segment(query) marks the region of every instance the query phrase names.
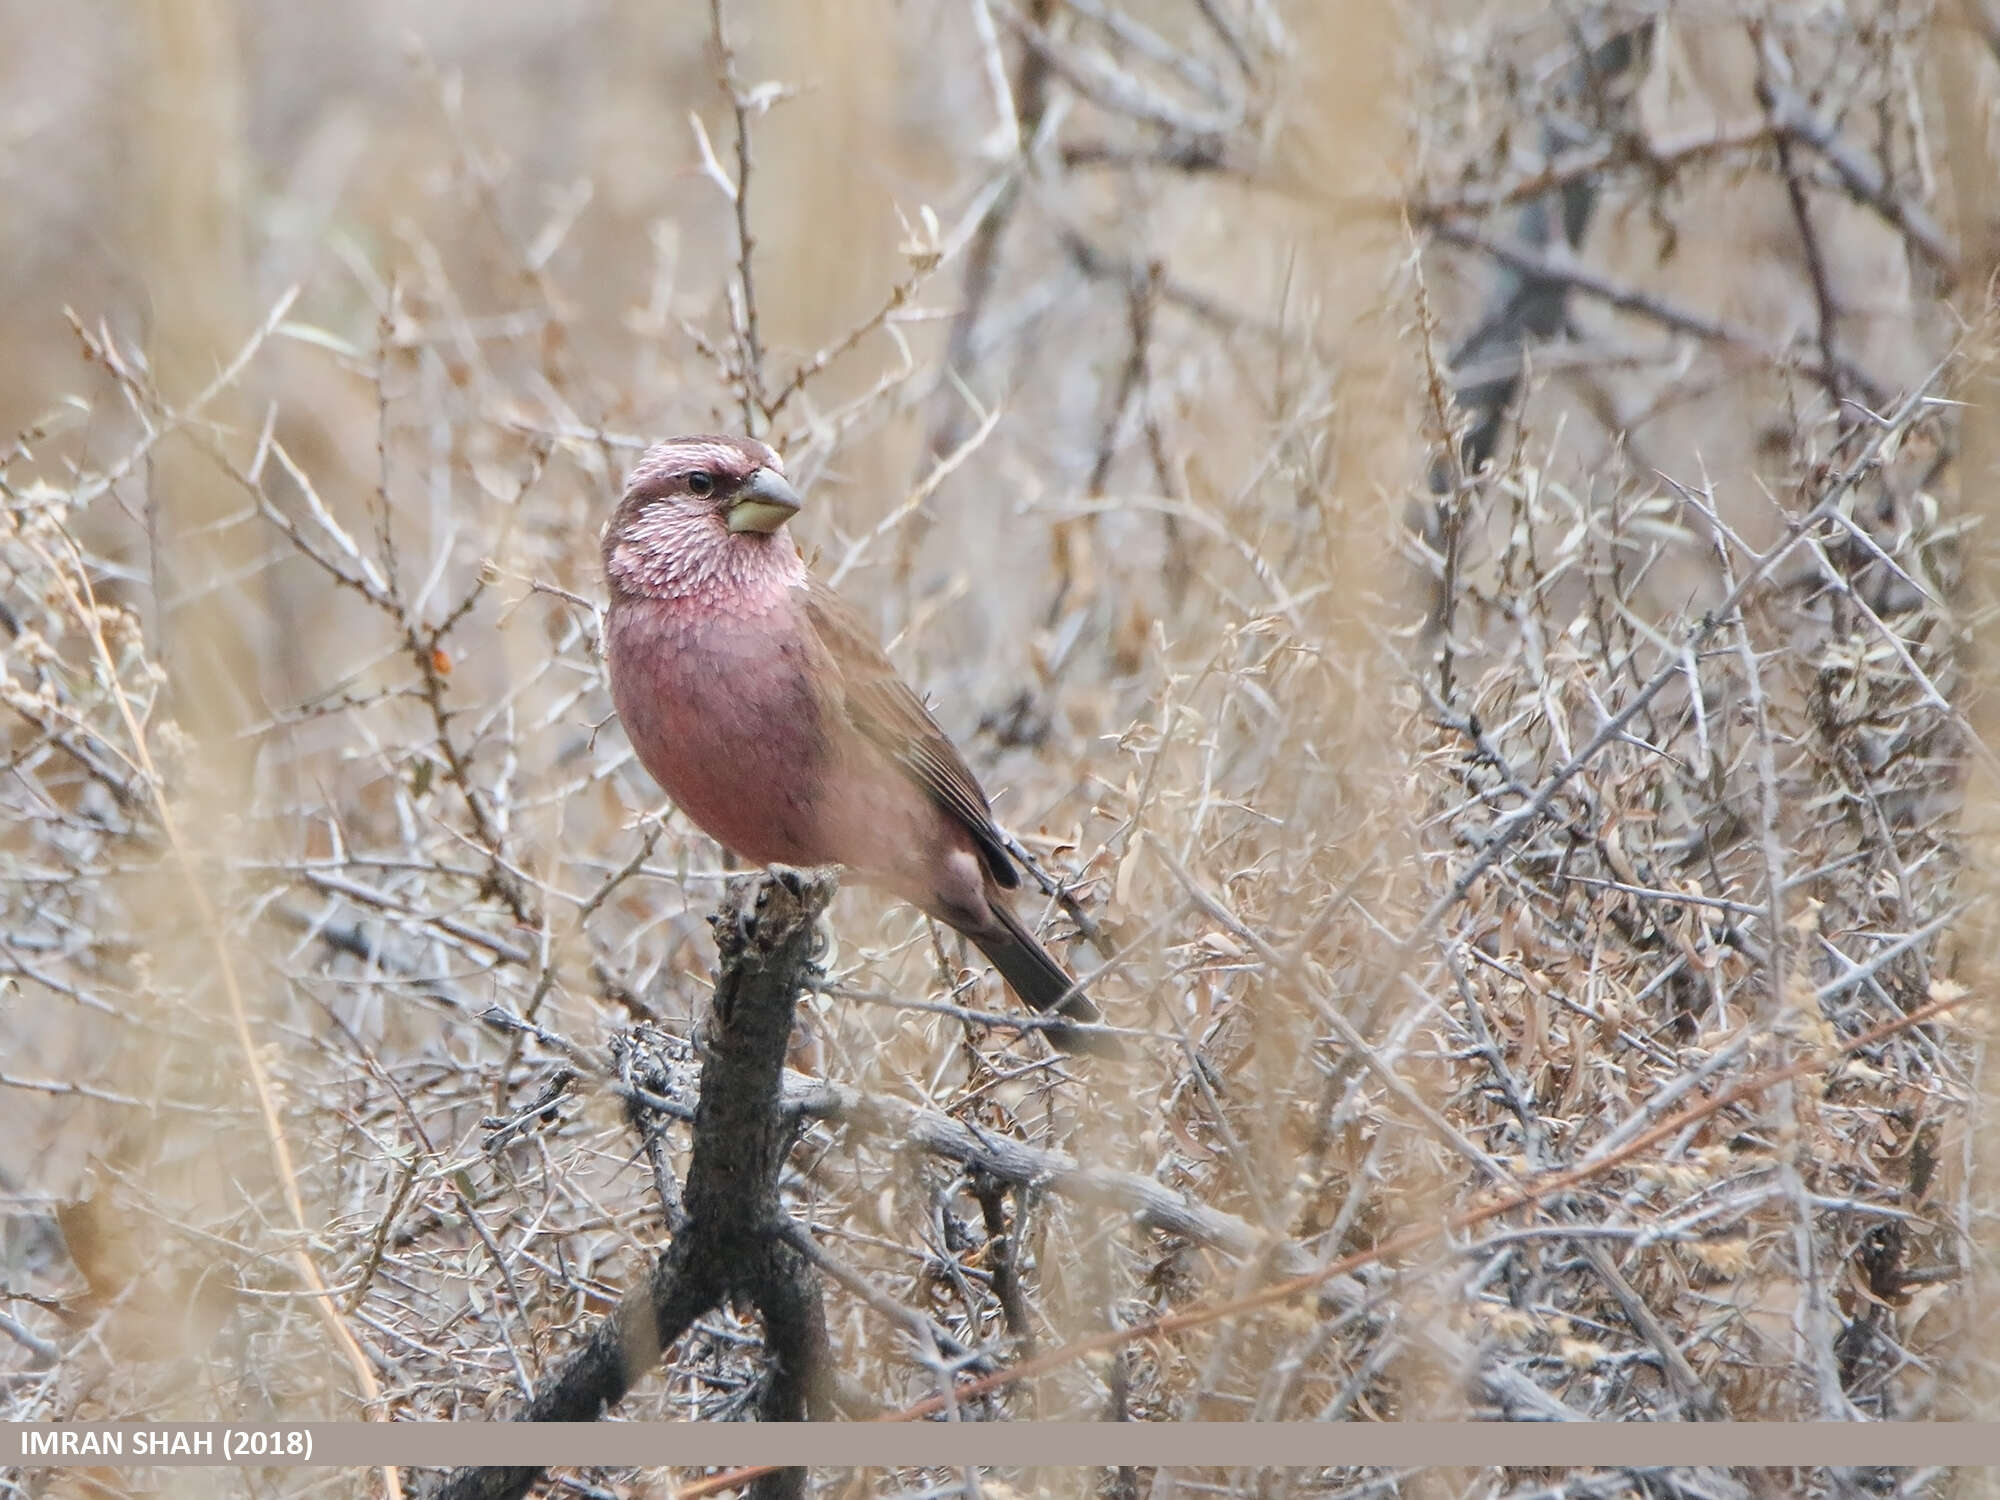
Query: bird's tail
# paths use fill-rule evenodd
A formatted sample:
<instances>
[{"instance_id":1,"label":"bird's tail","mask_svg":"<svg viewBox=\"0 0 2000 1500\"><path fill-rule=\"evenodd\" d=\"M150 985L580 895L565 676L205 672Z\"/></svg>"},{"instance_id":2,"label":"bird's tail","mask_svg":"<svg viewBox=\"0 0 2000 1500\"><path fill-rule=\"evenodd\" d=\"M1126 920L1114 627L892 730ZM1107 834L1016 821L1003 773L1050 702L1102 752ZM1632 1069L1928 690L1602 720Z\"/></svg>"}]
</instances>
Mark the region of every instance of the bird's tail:
<instances>
[{"instance_id":1,"label":"bird's tail","mask_svg":"<svg viewBox=\"0 0 2000 1500\"><path fill-rule=\"evenodd\" d=\"M1078 988L1076 979L1040 944L1003 900L996 895L988 903L998 923L992 930L968 934L1023 1002L1038 1012L1054 1011L1085 1024L1101 1021L1101 1010ZM1060 1025L1046 1030L1051 1042L1066 1051L1080 1051L1109 1056L1123 1055L1123 1047L1113 1035Z\"/></svg>"}]
</instances>

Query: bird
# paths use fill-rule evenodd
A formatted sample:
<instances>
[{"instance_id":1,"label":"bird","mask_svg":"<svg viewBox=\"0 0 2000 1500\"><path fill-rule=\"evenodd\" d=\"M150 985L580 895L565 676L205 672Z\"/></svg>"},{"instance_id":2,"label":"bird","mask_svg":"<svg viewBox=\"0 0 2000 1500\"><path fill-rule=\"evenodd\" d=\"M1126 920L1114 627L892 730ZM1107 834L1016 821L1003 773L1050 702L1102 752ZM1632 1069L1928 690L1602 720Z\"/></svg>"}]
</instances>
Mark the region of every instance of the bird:
<instances>
[{"instance_id":1,"label":"bird","mask_svg":"<svg viewBox=\"0 0 2000 1500\"><path fill-rule=\"evenodd\" d=\"M803 506L775 450L755 438L705 434L676 437L650 446L631 470L601 538L609 602L603 639L612 703L640 763L690 821L750 865L842 866L862 883L886 890L970 939L1028 1007L1068 1018L1046 1032L1062 1050L1117 1054L1115 1037L1066 1022L1098 1023L1102 1013L1020 919L1008 897L1022 879L984 790L918 695L903 681L860 613L811 572L786 525Z\"/></svg>"}]
</instances>

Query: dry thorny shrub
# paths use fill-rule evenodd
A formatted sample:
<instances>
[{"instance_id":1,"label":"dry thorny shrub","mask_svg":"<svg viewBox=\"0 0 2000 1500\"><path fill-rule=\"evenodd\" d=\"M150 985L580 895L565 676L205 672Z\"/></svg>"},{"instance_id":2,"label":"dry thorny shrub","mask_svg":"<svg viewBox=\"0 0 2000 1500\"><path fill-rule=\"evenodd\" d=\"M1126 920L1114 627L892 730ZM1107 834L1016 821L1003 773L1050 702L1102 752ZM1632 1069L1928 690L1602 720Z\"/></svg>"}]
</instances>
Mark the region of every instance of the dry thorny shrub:
<instances>
[{"instance_id":1,"label":"dry thorny shrub","mask_svg":"<svg viewBox=\"0 0 2000 1500\"><path fill-rule=\"evenodd\" d=\"M1298 90L1298 33L1270 4L985 0L928 21L934 87L979 117L859 320L812 349L769 342L756 142L791 103L713 37L700 44L722 87L692 145L712 252L681 280L663 224L618 335L572 326L566 245L583 205L512 234L504 169L481 154L451 76L422 75L453 125L457 249L417 226L272 309L221 373L177 393L131 339L78 320L95 402L23 435L4 459L6 1117L17 1140L5 1269L8 1415L505 1416L650 1263L683 1127L628 1103L632 1086L685 1089L724 863L657 795L608 718L596 637L596 529L640 434L746 422L771 435L816 503L800 523L825 572L875 613L1060 891L1040 916L1137 1047L1129 1066L1053 1056L950 937L866 893L845 893L795 1061L845 1091L803 1129L787 1191L837 1276L830 1311L851 1410L898 1407L1025 1356L1343 1260L1316 1296L1183 1325L964 1403L963 1416L1837 1418L1954 1415L1976 1208L1964 1141L1977 1088L1950 938L1963 904L1953 818L1966 731L1953 376L1985 334L1944 316L1958 264L1926 48L1973 42L1920 5L1828 7L1794 23L1572 6L1561 22L1468 11L1417 39L1422 256L1384 283L1432 443L1432 487L1331 499L1358 468L1314 276L1386 277L1389 267L1318 266L1287 247L1300 184L1275 180L1286 132L1338 126L1337 105ZM724 1418L749 1410L760 1372L754 1320L707 1319L620 1415ZM1683 1471L1465 1481L1487 1493L1748 1493L1755 1476ZM1407 514L1406 569L1349 598L1335 559ZM1329 1471L1254 1480L1321 1493L1395 1493L1399 1475ZM1560 1190L1493 1215L1509 1191L1567 1168Z\"/></svg>"}]
</instances>

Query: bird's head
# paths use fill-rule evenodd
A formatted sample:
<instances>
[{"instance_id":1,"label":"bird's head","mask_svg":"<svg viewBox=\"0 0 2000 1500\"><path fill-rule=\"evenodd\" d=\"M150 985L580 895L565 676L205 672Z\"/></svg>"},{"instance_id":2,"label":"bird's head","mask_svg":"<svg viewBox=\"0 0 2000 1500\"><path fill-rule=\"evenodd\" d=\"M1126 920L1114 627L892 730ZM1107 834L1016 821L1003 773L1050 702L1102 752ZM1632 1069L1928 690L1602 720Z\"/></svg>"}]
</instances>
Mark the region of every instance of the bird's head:
<instances>
[{"instance_id":1,"label":"bird's head","mask_svg":"<svg viewBox=\"0 0 2000 1500\"><path fill-rule=\"evenodd\" d=\"M735 436L697 435L673 438L649 448L627 478L624 493L603 534L605 565L614 589L637 595L678 594L716 574L794 561L798 553L781 529L800 508L801 500L785 478L780 457L762 441Z\"/></svg>"}]
</instances>

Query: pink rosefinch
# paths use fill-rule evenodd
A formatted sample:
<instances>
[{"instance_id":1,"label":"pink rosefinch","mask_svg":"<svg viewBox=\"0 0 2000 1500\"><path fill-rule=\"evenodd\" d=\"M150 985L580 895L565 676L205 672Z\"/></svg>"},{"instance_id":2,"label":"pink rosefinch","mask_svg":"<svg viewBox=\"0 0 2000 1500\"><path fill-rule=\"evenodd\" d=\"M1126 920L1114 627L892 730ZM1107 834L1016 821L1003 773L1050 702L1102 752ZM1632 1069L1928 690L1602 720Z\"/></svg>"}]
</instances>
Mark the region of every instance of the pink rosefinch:
<instances>
[{"instance_id":1,"label":"pink rosefinch","mask_svg":"<svg viewBox=\"0 0 2000 1500\"><path fill-rule=\"evenodd\" d=\"M602 540L610 596L605 645L614 704L641 763L692 822L749 863L842 866L970 937L1027 1005L1093 1023L1101 1014L1017 917L1002 892L1021 882L986 797L957 750L892 666L860 616L809 572L784 524L801 507L775 452L758 441L726 436L686 436L652 446L633 470ZM1111 1049L1109 1038L1053 1027L1050 1037L1068 1048Z\"/></svg>"}]
</instances>

